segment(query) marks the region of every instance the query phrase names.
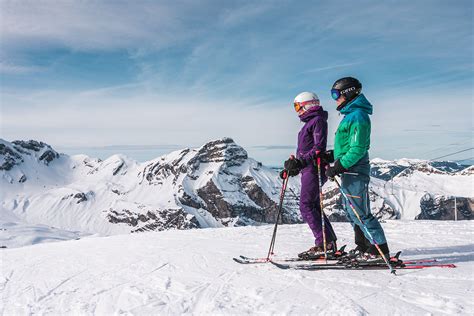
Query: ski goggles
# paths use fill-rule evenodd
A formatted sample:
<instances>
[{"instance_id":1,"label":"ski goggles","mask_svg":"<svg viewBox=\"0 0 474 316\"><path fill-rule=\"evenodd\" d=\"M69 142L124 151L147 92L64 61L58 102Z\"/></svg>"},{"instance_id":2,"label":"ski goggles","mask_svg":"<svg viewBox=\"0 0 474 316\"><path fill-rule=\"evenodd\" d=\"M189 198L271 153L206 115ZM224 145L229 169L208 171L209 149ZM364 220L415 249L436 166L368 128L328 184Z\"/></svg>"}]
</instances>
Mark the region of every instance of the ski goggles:
<instances>
[{"instance_id":1,"label":"ski goggles","mask_svg":"<svg viewBox=\"0 0 474 316\"><path fill-rule=\"evenodd\" d=\"M320 101L316 99L312 99L312 100L301 102L294 102L294 107L296 112L300 112L301 110L305 110L307 105L311 105L318 106L320 105Z\"/></svg>"},{"instance_id":2,"label":"ski goggles","mask_svg":"<svg viewBox=\"0 0 474 316\"><path fill-rule=\"evenodd\" d=\"M335 100L339 99L341 95L341 91L337 89L331 89L331 95L334 100Z\"/></svg>"}]
</instances>

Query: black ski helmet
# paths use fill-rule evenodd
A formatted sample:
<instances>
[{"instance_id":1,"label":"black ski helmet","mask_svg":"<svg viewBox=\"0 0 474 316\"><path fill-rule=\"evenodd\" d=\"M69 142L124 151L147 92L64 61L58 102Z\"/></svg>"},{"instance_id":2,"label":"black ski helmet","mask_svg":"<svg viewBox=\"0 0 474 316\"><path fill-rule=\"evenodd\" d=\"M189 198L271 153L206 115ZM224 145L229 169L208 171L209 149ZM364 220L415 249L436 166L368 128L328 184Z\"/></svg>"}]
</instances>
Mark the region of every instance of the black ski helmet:
<instances>
[{"instance_id":1,"label":"black ski helmet","mask_svg":"<svg viewBox=\"0 0 474 316\"><path fill-rule=\"evenodd\" d=\"M362 85L356 78L350 77L346 77L336 80L332 87L331 92L332 96L336 101L342 94L346 100L340 105L337 108L338 111L342 109L347 103L351 101L360 94L362 89Z\"/></svg>"}]
</instances>

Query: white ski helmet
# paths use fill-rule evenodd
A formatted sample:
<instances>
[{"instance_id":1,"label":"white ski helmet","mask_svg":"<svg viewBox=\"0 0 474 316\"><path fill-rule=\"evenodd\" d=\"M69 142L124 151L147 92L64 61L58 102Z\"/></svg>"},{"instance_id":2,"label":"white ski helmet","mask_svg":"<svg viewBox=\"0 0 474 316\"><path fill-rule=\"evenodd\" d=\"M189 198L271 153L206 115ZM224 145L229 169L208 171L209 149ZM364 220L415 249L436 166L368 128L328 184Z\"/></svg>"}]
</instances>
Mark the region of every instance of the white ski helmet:
<instances>
[{"instance_id":1,"label":"white ski helmet","mask_svg":"<svg viewBox=\"0 0 474 316\"><path fill-rule=\"evenodd\" d=\"M306 111L315 106L319 106L320 105L320 101L318 97L315 93L311 92L302 92L295 97L293 105L294 105L295 110L298 114L298 116L300 116L307 112Z\"/></svg>"}]
</instances>

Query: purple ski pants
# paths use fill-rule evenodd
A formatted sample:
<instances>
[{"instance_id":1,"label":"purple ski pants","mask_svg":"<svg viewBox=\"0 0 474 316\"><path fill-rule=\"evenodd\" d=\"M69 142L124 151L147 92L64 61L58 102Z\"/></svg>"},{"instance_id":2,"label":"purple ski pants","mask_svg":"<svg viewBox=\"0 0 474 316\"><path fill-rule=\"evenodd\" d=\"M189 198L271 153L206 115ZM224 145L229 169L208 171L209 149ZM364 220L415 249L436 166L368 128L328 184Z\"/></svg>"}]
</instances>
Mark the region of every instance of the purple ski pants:
<instances>
[{"instance_id":1,"label":"purple ski pants","mask_svg":"<svg viewBox=\"0 0 474 316\"><path fill-rule=\"evenodd\" d=\"M303 219L309 226L314 236L316 246L323 246L323 240L320 203L319 192L319 181L317 169L311 165L304 168L301 172L301 184L300 207L300 212ZM337 240L336 235L329 221L325 215L326 244Z\"/></svg>"}]
</instances>

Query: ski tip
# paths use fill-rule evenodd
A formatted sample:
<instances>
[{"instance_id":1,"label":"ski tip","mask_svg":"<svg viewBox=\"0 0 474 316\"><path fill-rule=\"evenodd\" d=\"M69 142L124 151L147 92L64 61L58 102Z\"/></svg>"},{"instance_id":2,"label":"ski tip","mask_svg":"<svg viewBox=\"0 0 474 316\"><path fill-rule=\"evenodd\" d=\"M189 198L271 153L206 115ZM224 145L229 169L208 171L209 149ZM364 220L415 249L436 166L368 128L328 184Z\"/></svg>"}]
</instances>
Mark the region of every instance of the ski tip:
<instances>
[{"instance_id":1,"label":"ski tip","mask_svg":"<svg viewBox=\"0 0 474 316\"><path fill-rule=\"evenodd\" d=\"M234 258L236 257L232 258L235 262L242 264L244 264L249 263L239 258Z\"/></svg>"},{"instance_id":2,"label":"ski tip","mask_svg":"<svg viewBox=\"0 0 474 316\"><path fill-rule=\"evenodd\" d=\"M288 265L282 264L275 262L271 260L269 262L277 267L281 269L288 269L291 267Z\"/></svg>"}]
</instances>

